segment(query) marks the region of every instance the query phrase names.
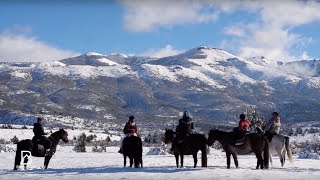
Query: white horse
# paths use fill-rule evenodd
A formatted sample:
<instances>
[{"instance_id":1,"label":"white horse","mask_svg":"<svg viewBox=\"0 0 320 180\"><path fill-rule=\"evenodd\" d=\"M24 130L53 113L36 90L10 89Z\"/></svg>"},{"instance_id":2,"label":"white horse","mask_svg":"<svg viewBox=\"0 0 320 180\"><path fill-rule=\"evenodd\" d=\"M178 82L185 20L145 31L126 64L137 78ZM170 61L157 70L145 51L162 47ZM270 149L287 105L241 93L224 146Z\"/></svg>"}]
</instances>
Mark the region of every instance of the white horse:
<instances>
[{"instance_id":1,"label":"white horse","mask_svg":"<svg viewBox=\"0 0 320 180\"><path fill-rule=\"evenodd\" d=\"M290 147L289 138L288 136L281 135L277 134L279 135L273 135L271 142L269 144L270 162L272 166L272 155L278 155L280 159L281 165L283 167L285 163L286 153L288 157L288 158L291 163L293 163L292 152Z\"/></svg>"}]
</instances>

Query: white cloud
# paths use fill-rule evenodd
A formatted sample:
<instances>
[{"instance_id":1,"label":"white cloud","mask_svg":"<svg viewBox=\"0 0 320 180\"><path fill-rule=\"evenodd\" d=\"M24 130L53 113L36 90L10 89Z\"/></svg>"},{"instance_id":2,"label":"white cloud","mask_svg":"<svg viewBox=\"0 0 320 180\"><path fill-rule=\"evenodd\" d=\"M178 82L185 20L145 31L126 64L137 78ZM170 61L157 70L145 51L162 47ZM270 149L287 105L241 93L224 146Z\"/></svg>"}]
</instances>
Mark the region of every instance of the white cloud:
<instances>
[{"instance_id":1,"label":"white cloud","mask_svg":"<svg viewBox=\"0 0 320 180\"><path fill-rule=\"evenodd\" d=\"M149 1L142 0L140 1L124 0L121 1L125 8L124 21L125 28L131 31L140 32L146 31L150 31L160 27L170 27L177 24L194 23L203 23L215 21L218 17L219 12L213 10L213 5L208 1L199 1L195 0L185 1L175 1L167 0L157 1L159 0Z\"/></svg>"},{"instance_id":2,"label":"white cloud","mask_svg":"<svg viewBox=\"0 0 320 180\"><path fill-rule=\"evenodd\" d=\"M311 37L306 37L293 31L296 27L320 20L320 1L306 1L294 0L274 1L242 0L244 1L208 0L171 1L167 0L158 1L154 0L148 1L138 1L125 0L121 1L125 8L124 21L126 29L137 32L151 31L160 28L169 28L176 25L187 24L211 23L217 21L222 13L231 14L235 12L249 12L255 19L248 22L244 20L243 22L234 22L229 26L224 28L224 33L234 37L234 39L223 40L220 44L226 47L234 47L233 51L237 53L237 55L247 57L247 56L262 55L270 59L285 60L293 60L307 57L304 49L310 42Z\"/></svg>"},{"instance_id":3,"label":"white cloud","mask_svg":"<svg viewBox=\"0 0 320 180\"><path fill-rule=\"evenodd\" d=\"M230 33L230 29L234 29L233 25L225 28L225 34L231 35L235 36L239 48L235 49L239 56L246 57L260 55L262 55L270 59L275 59L285 61L290 61L300 59L310 58L303 49L307 45L312 41L312 37L305 37L300 34L294 33L293 29L299 26L317 21L320 21L320 15L318 11L320 8L320 3L312 1L285 1L281 2L271 1L265 1L258 3L251 3L250 7L244 2L244 4L240 5L241 8L256 9L261 18L250 24L239 24L237 31L243 32L244 37L234 33ZM233 8L238 8L236 7L229 7L229 10Z\"/></svg>"},{"instance_id":4,"label":"white cloud","mask_svg":"<svg viewBox=\"0 0 320 180\"><path fill-rule=\"evenodd\" d=\"M144 53L141 55L147 56L160 58L163 57L172 56L183 52L185 51L179 50L174 49L171 45L167 45L163 48L159 49L152 49L146 50L148 51Z\"/></svg>"},{"instance_id":5,"label":"white cloud","mask_svg":"<svg viewBox=\"0 0 320 180\"><path fill-rule=\"evenodd\" d=\"M7 31L0 33L0 62L40 62L47 61L58 60L78 55L78 53L72 51L64 50L51 46L39 40L35 37L28 36L23 33L21 34L14 34ZM27 30L30 31L30 29Z\"/></svg>"},{"instance_id":6,"label":"white cloud","mask_svg":"<svg viewBox=\"0 0 320 180\"><path fill-rule=\"evenodd\" d=\"M243 37L245 36L245 32L243 28L239 28L238 26L234 25L230 26L229 26L224 29L225 32L224 33L228 35L238 36L239 37Z\"/></svg>"}]
</instances>

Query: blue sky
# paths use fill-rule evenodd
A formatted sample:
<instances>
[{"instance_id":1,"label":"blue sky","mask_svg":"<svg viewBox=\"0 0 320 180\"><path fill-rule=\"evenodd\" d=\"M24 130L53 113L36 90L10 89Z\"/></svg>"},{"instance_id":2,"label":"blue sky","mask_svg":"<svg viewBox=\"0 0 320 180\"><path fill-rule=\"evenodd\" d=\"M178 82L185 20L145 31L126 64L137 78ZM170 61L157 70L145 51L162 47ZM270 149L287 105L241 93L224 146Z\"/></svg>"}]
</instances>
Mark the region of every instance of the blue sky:
<instances>
[{"instance_id":1,"label":"blue sky","mask_svg":"<svg viewBox=\"0 0 320 180\"><path fill-rule=\"evenodd\" d=\"M52 2L48 1L32 0L27 3L19 0L5 0L0 2L0 61L47 61L65 58L93 51L104 54L119 53L162 57L176 54L200 45L205 45L221 48L231 53L245 58L253 56L264 56L270 59L288 61L303 59L320 59L319 49L320 43L320 1L314 1L233 1L226 1L218 0L202 1L184 0L173 2L168 0L156 1L140 1L136 0L110 1L94 0L89 2L82 0L57 1Z\"/></svg>"}]
</instances>

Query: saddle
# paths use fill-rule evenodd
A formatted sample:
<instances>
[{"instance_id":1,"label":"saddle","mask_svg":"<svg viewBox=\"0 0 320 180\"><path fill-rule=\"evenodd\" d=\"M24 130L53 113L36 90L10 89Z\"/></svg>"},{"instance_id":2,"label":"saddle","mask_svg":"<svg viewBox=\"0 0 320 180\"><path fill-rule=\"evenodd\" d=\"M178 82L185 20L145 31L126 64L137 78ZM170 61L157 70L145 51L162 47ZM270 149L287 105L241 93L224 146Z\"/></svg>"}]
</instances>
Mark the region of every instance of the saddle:
<instances>
[{"instance_id":1,"label":"saddle","mask_svg":"<svg viewBox=\"0 0 320 180\"><path fill-rule=\"evenodd\" d=\"M38 139L34 137L32 140L33 145L32 150L32 155L38 157L44 157L45 155L46 150L43 144L43 142L42 142Z\"/></svg>"},{"instance_id":2,"label":"saddle","mask_svg":"<svg viewBox=\"0 0 320 180\"><path fill-rule=\"evenodd\" d=\"M244 144L244 140L245 140L247 134L249 134L249 132L245 132L245 133L237 131L232 132L234 133L233 136L232 140L232 144L236 146Z\"/></svg>"},{"instance_id":3,"label":"saddle","mask_svg":"<svg viewBox=\"0 0 320 180\"><path fill-rule=\"evenodd\" d=\"M266 131L264 135L268 138L269 142L271 142L273 137L275 134L271 133L267 131Z\"/></svg>"},{"instance_id":4,"label":"saddle","mask_svg":"<svg viewBox=\"0 0 320 180\"><path fill-rule=\"evenodd\" d=\"M51 144L51 140L50 143L48 142L43 142L46 140L44 139L39 138L35 136L32 139L33 146L32 150L32 154L37 157L44 157L50 148Z\"/></svg>"}]
</instances>

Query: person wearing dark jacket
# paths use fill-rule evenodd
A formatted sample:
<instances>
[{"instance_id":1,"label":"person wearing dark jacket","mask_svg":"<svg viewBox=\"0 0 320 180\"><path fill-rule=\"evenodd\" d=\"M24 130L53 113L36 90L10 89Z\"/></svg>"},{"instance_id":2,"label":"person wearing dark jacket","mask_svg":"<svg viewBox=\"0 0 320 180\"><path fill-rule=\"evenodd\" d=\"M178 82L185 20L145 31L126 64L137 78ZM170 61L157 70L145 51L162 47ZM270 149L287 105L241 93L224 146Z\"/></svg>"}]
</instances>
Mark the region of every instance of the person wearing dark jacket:
<instances>
[{"instance_id":1,"label":"person wearing dark jacket","mask_svg":"<svg viewBox=\"0 0 320 180\"><path fill-rule=\"evenodd\" d=\"M122 153L123 153L122 148L123 144L123 140L128 137L131 136L137 136L137 127L135 122L134 121L134 116L130 116L128 121L125 125L123 129L124 136L120 141L120 150L117 152Z\"/></svg>"},{"instance_id":2,"label":"person wearing dark jacket","mask_svg":"<svg viewBox=\"0 0 320 180\"><path fill-rule=\"evenodd\" d=\"M179 120L179 123L177 127L176 128L176 133L177 135L172 144L172 145L171 151L173 152L174 151L177 144L182 143L184 139L188 136L193 133L193 130L194 128L192 119L191 119L189 111L184 111L182 119Z\"/></svg>"},{"instance_id":3,"label":"person wearing dark jacket","mask_svg":"<svg viewBox=\"0 0 320 180\"><path fill-rule=\"evenodd\" d=\"M51 140L50 140L44 135L47 135L47 133L45 133L43 128L42 123L43 119L40 117L37 118L37 123L34 123L33 131L34 133L33 141L39 141L39 144L43 144L44 145L46 149L49 149L50 148L52 143Z\"/></svg>"}]
</instances>

